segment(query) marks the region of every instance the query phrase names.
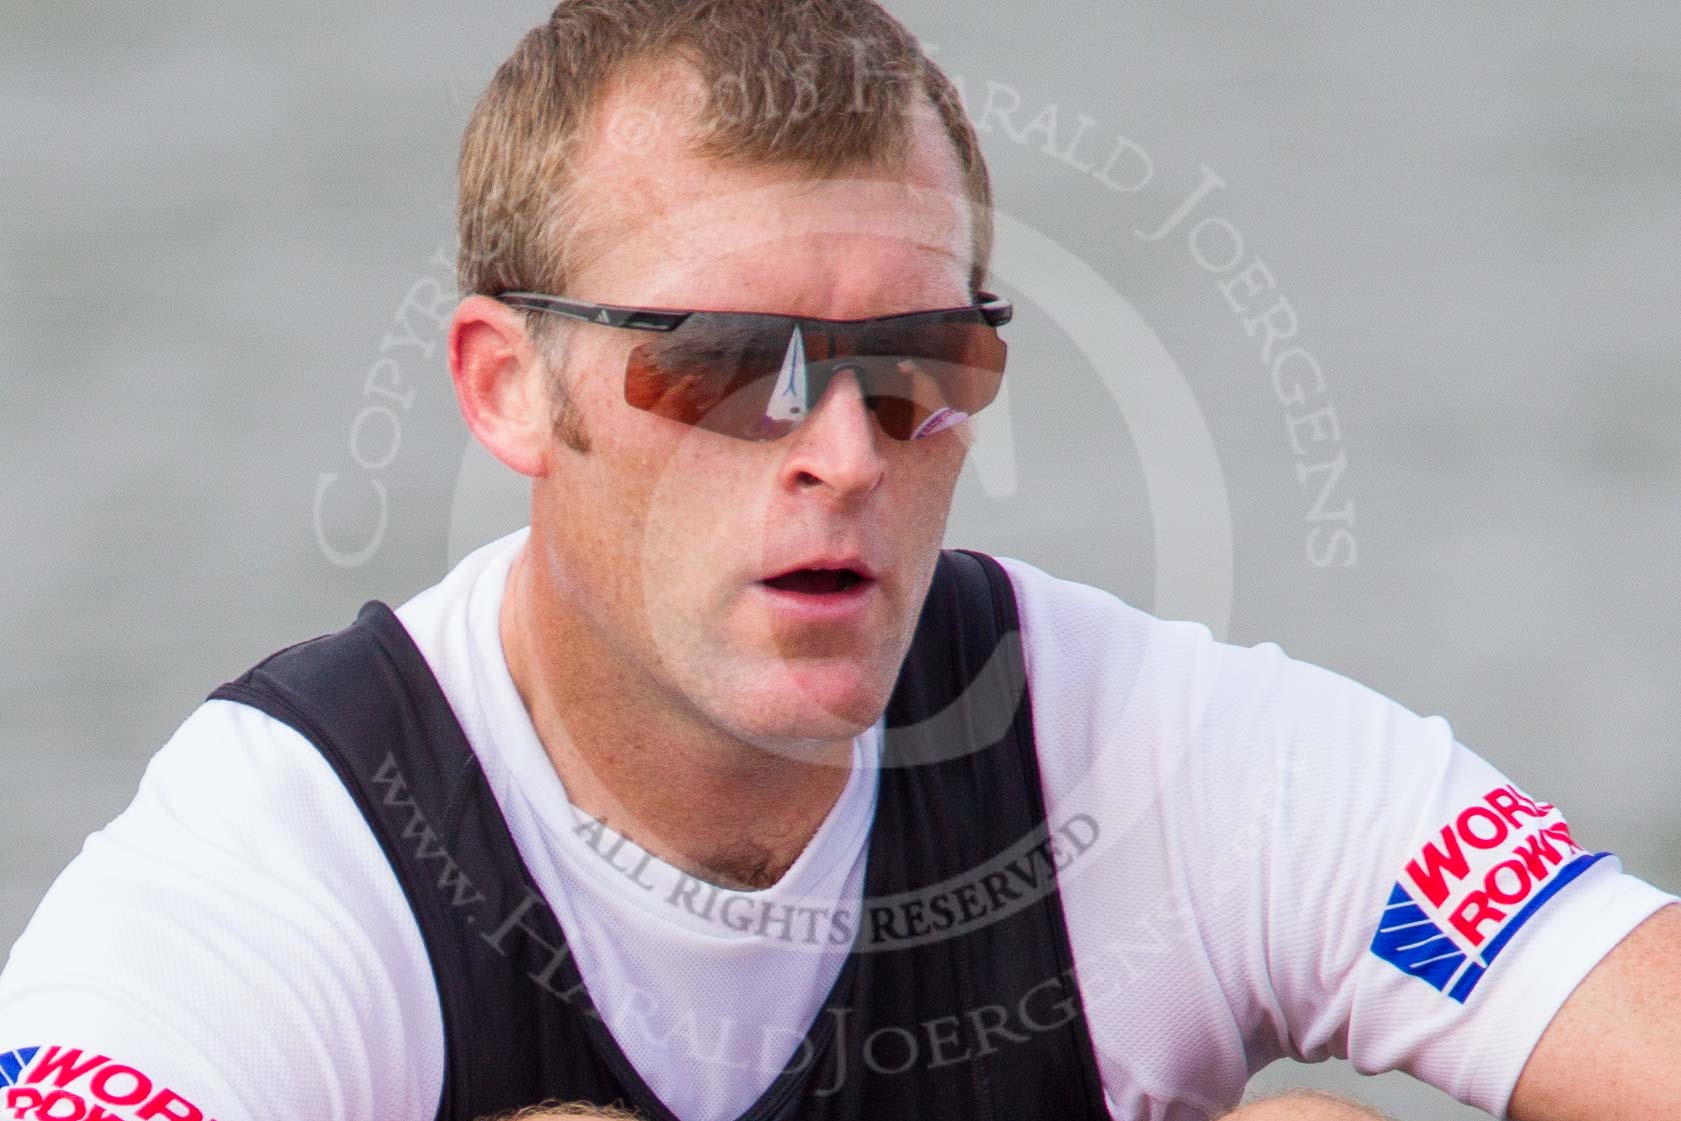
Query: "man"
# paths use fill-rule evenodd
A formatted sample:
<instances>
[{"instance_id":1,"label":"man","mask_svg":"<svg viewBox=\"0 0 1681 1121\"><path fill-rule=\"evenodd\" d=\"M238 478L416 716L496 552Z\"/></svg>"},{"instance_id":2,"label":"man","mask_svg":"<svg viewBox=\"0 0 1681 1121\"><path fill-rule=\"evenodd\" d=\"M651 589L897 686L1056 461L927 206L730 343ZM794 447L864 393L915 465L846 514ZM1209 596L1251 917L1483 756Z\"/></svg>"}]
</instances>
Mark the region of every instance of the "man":
<instances>
[{"instance_id":1,"label":"man","mask_svg":"<svg viewBox=\"0 0 1681 1121\"><path fill-rule=\"evenodd\" d=\"M531 527L483 548L395 613L373 604L342 633L288 649L216 692L154 759L134 804L57 881L0 975L0 1102L18 1118L476 1118L552 1100L624 1108L649 1118L1208 1117L1236 1105L1249 1074L1277 1056L1348 1055L1362 1070L1404 1069L1484 1108L1531 1120L1667 1116L1681 1086L1681 922L1670 898L1581 846L1556 807L1529 796L1453 740L1450 728L1265 644L1243 650L1018 562L939 548L975 412L997 391L1008 306L985 293L991 203L985 168L952 89L895 21L860 0L574 0L526 37L479 102L462 147L461 284L448 352L463 417L487 450L532 481ZM1368 1117L1350 1104L1302 1094L1239 1108L1241 1119Z\"/></svg>"}]
</instances>

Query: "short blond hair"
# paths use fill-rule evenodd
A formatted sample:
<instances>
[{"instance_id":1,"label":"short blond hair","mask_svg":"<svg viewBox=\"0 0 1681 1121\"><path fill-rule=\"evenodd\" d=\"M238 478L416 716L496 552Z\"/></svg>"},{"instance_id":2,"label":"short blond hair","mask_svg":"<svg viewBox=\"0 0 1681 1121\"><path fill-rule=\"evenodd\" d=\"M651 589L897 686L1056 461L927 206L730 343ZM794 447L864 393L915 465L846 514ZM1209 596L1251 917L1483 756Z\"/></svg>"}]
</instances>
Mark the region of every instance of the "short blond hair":
<instances>
[{"instance_id":1,"label":"short blond hair","mask_svg":"<svg viewBox=\"0 0 1681 1121\"><path fill-rule=\"evenodd\" d=\"M603 1106L580 1102L550 1101L480 1120L485 1121L560 1121L566 1119L589 1121L640 1121L639 1115L614 1105Z\"/></svg>"},{"instance_id":2,"label":"short blond hair","mask_svg":"<svg viewBox=\"0 0 1681 1121\"><path fill-rule=\"evenodd\" d=\"M790 166L824 176L852 168L888 165L905 156L918 98L927 98L952 142L971 211L971 288L984 288L993 241L991 184L979 143L956 89L907 29L872 0L562 0L545 23L527 33L481 95L463 135L459 166L457 278L463 295L528 290L567 293L572 231L579 223L576 183L571 173L607 90L640 66L671 61L687 63L707 91L697 119L696 153L722 162Z\"/></svg>"}]
</instances>

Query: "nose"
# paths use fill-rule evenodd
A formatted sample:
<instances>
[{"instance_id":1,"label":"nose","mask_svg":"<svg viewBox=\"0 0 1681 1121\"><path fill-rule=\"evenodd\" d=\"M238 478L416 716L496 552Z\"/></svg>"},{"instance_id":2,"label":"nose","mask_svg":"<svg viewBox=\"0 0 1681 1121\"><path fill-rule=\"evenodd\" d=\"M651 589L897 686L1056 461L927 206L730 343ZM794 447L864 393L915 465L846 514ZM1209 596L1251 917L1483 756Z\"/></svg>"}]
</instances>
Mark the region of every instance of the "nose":
<instances>
[{"instance_id":1,"label":"nose","mask_svg":"<svg viewBox=\"0 0 1681 1121\"><path fill-rule=\"evenodd\" d=\"M822 491L833 500L844 501L870 493L880 484L887 465L881 441L888 439L869 411L853 371L843 369L836 372L812 413L786 438L792 446L780 469L786 485L807 493Z\"/></svg>"}]
</instances>

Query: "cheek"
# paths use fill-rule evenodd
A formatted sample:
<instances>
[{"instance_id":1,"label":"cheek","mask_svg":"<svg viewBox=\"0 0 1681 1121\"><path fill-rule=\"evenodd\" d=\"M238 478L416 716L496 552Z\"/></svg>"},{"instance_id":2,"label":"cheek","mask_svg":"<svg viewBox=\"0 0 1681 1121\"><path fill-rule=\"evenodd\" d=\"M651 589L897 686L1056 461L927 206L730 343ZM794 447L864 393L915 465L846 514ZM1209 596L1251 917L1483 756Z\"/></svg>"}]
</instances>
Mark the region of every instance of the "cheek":
<instances>
[{"instance_id":1,"label":"cheek","mask_svg":"<svg viewBox=\"0 0 1681 1121\"><path fill-rule=\"evenodd\" d=\"M967 454L967 443L959 438L964 434L954 429L924 440L899 445L896 460L891 463L888 475L892 498L888 504L899 527L909 538L942 537L952 497Z\"/></svg>"},{"instance_id":2,"label":"cheek","mask_svg":"<svg viewBox=\"0 0 1681 1121\"><path fill-rule=\"evenodd\" d=\"M741 565L743 546L762 534L767 496L760 464L735 446L722 446L719 437L626 409L629 414L611 442L603 441L597 502L615 505L611 518L622 579L637 590L650 616L685 618L711 612L713 591L727 585L727 575Z\"/></svg>"}]
</instances>

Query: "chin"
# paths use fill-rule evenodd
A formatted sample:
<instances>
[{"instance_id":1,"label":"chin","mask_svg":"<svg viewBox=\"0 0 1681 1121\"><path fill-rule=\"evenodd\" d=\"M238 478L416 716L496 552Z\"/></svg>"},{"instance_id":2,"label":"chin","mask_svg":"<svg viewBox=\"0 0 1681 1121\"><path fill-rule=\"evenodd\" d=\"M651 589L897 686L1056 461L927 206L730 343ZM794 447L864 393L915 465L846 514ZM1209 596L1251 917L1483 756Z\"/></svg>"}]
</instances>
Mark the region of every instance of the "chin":
<instances>
[{"instance_id":1,"label":"chin","mask_svg":"<svg viewBox=\"0 0 1681 1121\"><path fill-rule=\"evenodd\" d=\"M890 697L893 680L853 664L822 663L815 665L784 666L756 682L751 697L743 697L735 707L745 739L796 748L802 745L816 747L854 738L878 721Z\"/></svg>"}]
</instances>

